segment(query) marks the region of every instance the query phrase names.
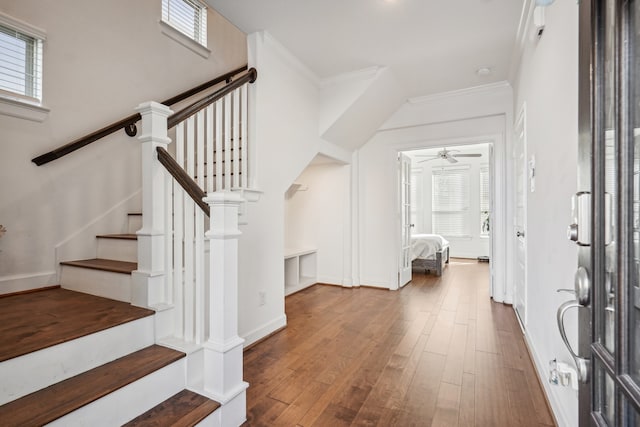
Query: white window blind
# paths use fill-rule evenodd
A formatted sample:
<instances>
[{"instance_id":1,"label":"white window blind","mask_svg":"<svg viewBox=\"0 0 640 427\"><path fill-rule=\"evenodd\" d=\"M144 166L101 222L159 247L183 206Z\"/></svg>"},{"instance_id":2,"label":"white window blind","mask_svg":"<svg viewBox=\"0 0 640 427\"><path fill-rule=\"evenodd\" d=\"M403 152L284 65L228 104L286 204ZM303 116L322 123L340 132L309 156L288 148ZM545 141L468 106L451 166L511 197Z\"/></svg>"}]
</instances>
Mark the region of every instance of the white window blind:
<instances>
[{"instance_id":1,"label":"white window blind","mask_svg":"<svg viewBox=\"0 0 640 427\"><path fill-rule=\"evenodd\" d=\"M432 173L432 228L434 233L446 236L456 236L460 237L469 235L469 167L463 168L458 167L452 168L433 169Z\"/></svg>"},{"instance_id":2,"label":"white window blind","mask_svg":"<svg viewBox=\"0 0 640 427\"><path fill-rule=\"evenodd\" d=\"M42 98L42 39L29 35L0 23L0 90L31 100L40 102Z\"/></svg>"},{"instance_id":3,"label":"white window blind","mask_svg":"<svg viewBox=\"0 0 640 427\"><path fill-rule=\"evenodd\" d=\"M483 235L488 235L490 230L490 197L489 174L489 170L486 166L480 168L480 225L481 223L480 234Z\"/></svg>"},{"instance_id":4,"label":"white window blind","mask_svg":"<svg viewBox=\"0 0 640 427\"><path fill-rule=\"evenodd\" d=\"M205 5L196 0L162 0L162 20L195 41L203 46L207 47L207 9Z\"/></svg>"}]
</instances>

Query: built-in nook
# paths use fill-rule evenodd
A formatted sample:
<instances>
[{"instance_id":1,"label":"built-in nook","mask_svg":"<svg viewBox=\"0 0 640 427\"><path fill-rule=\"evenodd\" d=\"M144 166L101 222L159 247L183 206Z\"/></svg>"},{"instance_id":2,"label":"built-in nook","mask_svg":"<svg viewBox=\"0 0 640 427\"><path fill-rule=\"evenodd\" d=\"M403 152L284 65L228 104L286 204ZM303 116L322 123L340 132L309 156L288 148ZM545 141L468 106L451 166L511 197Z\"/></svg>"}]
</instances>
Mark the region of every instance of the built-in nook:
<instances>
[{"instance_id":1,"label":"built-in nook","mask_svg":"<svg viewBox=\"0 0 640 427\"><path fill-rule=\"evenodd\" d=\"M284 257L285 279L285 295L289 295L319 282L340 285L350 284L348 277L349 263L345 261L346 248L349 232L349 220L350 166L323 155L319 154L312 161L294 181L285 193L285 244Z\"/></svg>"}]
</instances>

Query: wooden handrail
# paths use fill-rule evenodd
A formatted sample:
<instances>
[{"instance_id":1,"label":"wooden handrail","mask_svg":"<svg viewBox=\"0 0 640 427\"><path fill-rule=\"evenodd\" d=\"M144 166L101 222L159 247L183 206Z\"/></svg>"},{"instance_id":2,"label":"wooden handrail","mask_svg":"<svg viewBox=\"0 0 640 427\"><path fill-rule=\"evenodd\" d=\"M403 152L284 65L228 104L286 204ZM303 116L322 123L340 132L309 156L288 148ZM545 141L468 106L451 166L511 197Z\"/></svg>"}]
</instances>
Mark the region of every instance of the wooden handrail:
<instances>
[{"instance_id":1,"label":"wooden handrail","mask_svg":"<svg viewBox=\"0 0 640 427\"><path fill-rule=\"evenodd\" d=\"M169 116L167 120L167 127L170 129L186 119L232 92L236 89L247 83L253 83L257 78L257 70L254 68L250 68L246 74L220 89L184 108L184 109Z\"/></svg>"},{"instance_id":2,"label":"wooden handrail","mask_svg":"<svg viewBox=\"0 0 640 427\"><path fill-rule=\"evenodd\" d=\"M66 155L119 130L124 128L129 136L134 136L137 131L134 124L141 119L141 115L137 113L120 120L87 135L66 144L58 148L37 157L31 160L37 165L40 166ZM233 76L247 70L248 66L246 65L197 86L168 99L160 103L169 106L184 100L204 90L214 86L224 81L229 83Z\"/></svg>"},{"instance_id":3,"label":"wooden handrail","mask_svg":"<svg viewBox=\"0 0 640 427\"><path fill-rule=\"evenodd\" d=\"M207 195L200 187L184 170L163 147L157 147L156 149L159 161L174 178L178 183L202 210L208 216L210 216L210 206L202 200Z\"/></svg>"}]
</instances>

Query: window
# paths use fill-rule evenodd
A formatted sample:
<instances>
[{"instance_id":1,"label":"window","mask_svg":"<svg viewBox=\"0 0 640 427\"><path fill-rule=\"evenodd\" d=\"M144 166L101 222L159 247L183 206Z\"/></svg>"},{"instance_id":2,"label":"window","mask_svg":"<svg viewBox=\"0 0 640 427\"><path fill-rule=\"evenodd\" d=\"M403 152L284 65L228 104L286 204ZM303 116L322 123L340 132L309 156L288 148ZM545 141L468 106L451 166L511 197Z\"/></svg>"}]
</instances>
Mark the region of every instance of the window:
<instances>
[{"instance_id":1,"label":"window","mask_svg":"<svg viewBox=\"0 0 640 427\"><path fill-rule=\"evenodd\" d=\"M432 227L433 233L440 234L445 236L462 237L466 237L470 235L469 218L469 166L465 167L455 167L436 169L432 170Z\"/></svg>"},{"instance_id":2,"label":"window","mask_svg":"<svg viewBox=\"0 0 640 427\"><path fill-rule=\"evenodd\" d=\"M206 48L207 42L207 7L198 0L162 0L162 20L180 32Z\"/></svg>"},{"instance_id":3,"label":"window","mask_svg":"<svg viewBox=\"0 0 640 427\"><path fill-rule=\"evenodd\" d=\"M12 24L12 19L4 16L0 16L0 86L1 94L5 97L16 98L20 100L40 103L42 98L42 47L44 36L30 31L24 31L24 28L15 28Z\"/></svg>"},{"instance_id":4,"label":"window","mask_svg":"<svg viewBox=\"0 0 640 427\"><path fill-rule=\"evenodd\" d=\"M490 229L490 196L489 173L488 165L480 168L480 232L480 236L488 236Z\"/></svg>"}]
</instances>

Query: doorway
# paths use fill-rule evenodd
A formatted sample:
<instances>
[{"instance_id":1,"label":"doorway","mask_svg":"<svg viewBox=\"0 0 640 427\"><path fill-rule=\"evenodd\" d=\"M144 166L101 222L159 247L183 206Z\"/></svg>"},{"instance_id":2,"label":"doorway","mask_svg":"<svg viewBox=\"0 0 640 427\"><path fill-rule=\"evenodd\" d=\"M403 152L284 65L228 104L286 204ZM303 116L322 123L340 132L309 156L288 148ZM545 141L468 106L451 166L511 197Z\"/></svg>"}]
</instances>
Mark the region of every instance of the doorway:
<instances>
[{"instance_id":1,"label":"doorway","mask_svg":"<svg viewBox=\"0 0 640 427\"><path fill-rule=\"evenodd\" d=\"M446 256L470 259L480 262L489 261L493 258L493 233L492 220L494 209L494 182L493 144L488 142L478 142L461 145L449 144L435 148L423 148L400 152L398 162L398 194L401 196L406 189L409 193L409 204L402 197L398 198L399 226L398 264L399 278L406 280L406 275L402 274L407 265L407 253L414 265L413 274L424 274L425 270L422 266L421 258L435 257L431 250L424 251L425 244L421 242L422 236L436 235L442 237L442 244L448 247ZM401 177L410 167L409 185L402 185L408 180ZM409 229L412 237L410 242L406 241L405 231ZM403 285L403 280L399 280L399 287ZM426 265L431 266L427 259ZM399 159L405 159L404 164Z\"/></svg>"}]
</instances>

